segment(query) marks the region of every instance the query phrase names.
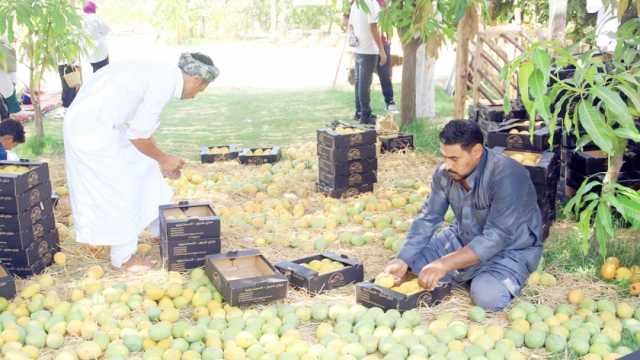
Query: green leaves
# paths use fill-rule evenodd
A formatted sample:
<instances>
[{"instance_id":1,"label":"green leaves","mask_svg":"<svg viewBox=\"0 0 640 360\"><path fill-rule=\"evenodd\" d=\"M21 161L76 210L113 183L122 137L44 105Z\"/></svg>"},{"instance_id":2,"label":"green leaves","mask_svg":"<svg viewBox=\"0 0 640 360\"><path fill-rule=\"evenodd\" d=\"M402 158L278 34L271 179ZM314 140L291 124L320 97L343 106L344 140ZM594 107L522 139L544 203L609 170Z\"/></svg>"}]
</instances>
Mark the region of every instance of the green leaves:
<instances>
[{"instance_id":1,"label":"green leaves","mask_svg":"<svg viewBox=\"0 0 640 360\"><path fill-rule=\"evenodd\" d=\"M626 105L622 99L617 93L606 87L599 85L595 85L588 91L597 98L601 99L604 103L608 112L614 116L616 121L620 123L623 127L628 128L635 129L635 125L632 117Z\"/></svg>"},{"instance_id":2,"label":"green leaves","mask_svg":"<svg viewBox=\"0 0 640 360\"><path fill-rule=\"evenodd\" d=\"M614 149L615 134L610 126L604 122L601 113L597 111L594 107L585 100L581 100L578 106L578 114L580 119L580 123L591 137L596 145L603 151L607 153L613 153Z\"/></svg>"}]
</instances>

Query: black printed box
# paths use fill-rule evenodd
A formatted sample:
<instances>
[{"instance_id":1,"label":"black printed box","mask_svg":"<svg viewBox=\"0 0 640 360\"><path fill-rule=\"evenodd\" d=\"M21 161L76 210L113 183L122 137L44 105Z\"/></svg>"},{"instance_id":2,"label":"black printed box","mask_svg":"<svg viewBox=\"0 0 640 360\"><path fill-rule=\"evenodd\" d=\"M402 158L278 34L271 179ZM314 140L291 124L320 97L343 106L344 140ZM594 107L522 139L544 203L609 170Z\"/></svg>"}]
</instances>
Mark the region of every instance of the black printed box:
<instances>
[{"instance_id":1,"label":"black printed box","mask_svg":"<svg viewBox=\"0 0 640 360\"><path fill-rule=\"evenodd\" d=\"M169 271L182 271L202 266L206 256L220 253L221 247L221 241L218 237L214 239L196 239L182 240L172 246L162 246L161 253L164 263Z\"/></svg>"},{"instance_id":2,"label":"black printed box","mask_svg":"<svg viewBox=\"0 0 640 360\"><path fill-rule=\"evenodd\" d=\"M347 175L333 175L322 172L324 171L319 171L319 183L321 183L332 188L347 188L357 186L362 186L375 183L377 182L377 177L376 172L358 173Z\"/></svg>"},{"instance_id":3,"label":"black printed box","mask_svg":"<svg viewBox=\"0 0 640 360\"><path fill-rule=\"evenodd\" d=\"M159 208L159 214L161 243L170 244L174 247L180 244L175 242L185 240L220 239L220 218L216 214L210 202L196 202L183 201L174 204L162 205Z\"/></svg>"},{"instance_id":4,"label":"black printed box","mask_svg":"<svg viewBox=\"0 0 640 360\"><path fill-rule=\"evenodd\" d=\"M414 136L411 134L401 134L403 133L392 136L386 136L380 137L381 147L381 153L391 152L395 152L415 149L414 144Z\"/></svg>"},{"instance_id":5,"label":"black printed box","mask_svg":"<svg viewBox=\"0 0 640 360\"><path fill-rule=\"evenodd\" d=\"M491 149L497 153L502 154L515 160L526 167L534 184L547 184L551 182L556 182L556 184L560 174L560 162L559 153L547 151L543 152L533 152L513 150L508 150L503 147L496 147Z\"/></svg>"},{"instance_id":6,"label":"black printed box","mask_svg":"<svg viewBox=\"0 0 640 360\"><path fill-rule=\"evenodd\" d=\"M281 158L282 155L281 148L276 146L277 147L270 147L248 148L242 150L238 155L238 159L241 164L249 164L258 165L278 162Z\"/></svg>"},{"instance_id":7,"label":"black printed box","mask_svg":"<svg viewBox=\"0 0 640 360\"><path fill-rule=\"evenodd\" d=\"M331 128L321 129L317 130L317 142L318 144L330 149L342 149L350 147L375 144L377 135L375 129L365 127L346 124L340 124Z\"/></svg>"},{"instance_id":8,"label":"black printed box","mask_svg":"<svg viewBox=\"0 0 640 360\"><path fill-rule=\"evenodd\" d=\"M56 244L57 232L48 232L44 237L37 241L35 241L25 249L4 248L0 249L0 262L11 268L26 267L31 266L41 261L49 255L56 252L52 250L52 245Z\"/></svg>"},{"instance_id":9,"label":"black printed box","mask_svg":"<svg viewBox=\"0 0 640 360\"><path fill-rule=\"evenodd\" d=\"M24 226L17 230L0 231L0 248L24 249L30 246L33 242L37 242L47 234L55 229L55 220L53 216L45 216L35 222Z\"/></svg>"},{"instance_id":10,"label":"black printed box","mask_svg":"<svg viewBox=\"0 0 640 360\"><path fill-rule=\"evenodd\" d=\"M248 249L207 256L205 260L205 270L210 280L222 295L226 302L233 306L242 306L279 300L286 297L288 282L287 278L276 270L274 266L256 249Z\"/></svg>"},{"instance_id":11,"label":"black printed box","mask_svg":"<svg viewBox=\"0 0 640 360\"><path fill-rule=\"evenodd\" d=\"M31 188L44 182L49 182L49 172L47 163L32 161L23 160L19 161L0 161L0 195L5 196L15 196L22 193Z\"/></svg>"},{"instance_id":12,"label":"black printed box","mask_svg":"<svg viewBox=\"0 0 640 360\"><path fill-rule=\"evenodd\" d=\"M318 166L319 171L332 176L357 174L375 171L378 169L378 163L377 158L371 158L373 159L355 160L335 163L327 160L319 159Z\"/></svg>"},{"instance_id":13,"label":"black printed box","mask_svg":"<svg viewBox=\"0 0 640 360\"><path fill-rule=\"evenodd\" d=\"M512 120L502 124L498 129L488 131L486 140L487 146L491 148L496 147L504 147L508 149L519 150L524 150L538 152L547 151L561 143L561 134L560 127L556 129L551 147L549 143L550 137L550 131L548 127L544 125L541 121L537 121L534 129L533 136L529 131L529 120Z\"/></svg>"},{"instance_id":14,"label":"black printed box","mask_svg":"<svg viewBox=\"0 0 640 360\"><path fill-rule=\"evenodd\" d=\"M51 184L47 181L16 195L0 195L0 213L20 213L42 202L51 202L51 197L52 193Z\"/></svg>"},{"instance_id":15,"label":"black printed box","mask_svg":"<svg viewBox=\"0 0 640 360\"><path fill-rule=\"evenodd\" d=\"M568 166L575 171L584 174L594 174L607 171L608 165L608 155L604 152L600 150L587 150L585 151L575 151L571 153L568 162ZM640 170L640 156L639 156L632 152L626 151L623 157L623 164L621 168L622 172L629 171Z\"/></svg>"},{"instance_id":16,"label":"black printed box","mask_svg":"<svg viewBox=\"0 0 640 360\"><path fill-rule=\"evenodd\" d=\"M23 228L32 226L33 224L46 217L54 218L51 200L37 203L35 205L28 209L19 213L0 213L0 232L20 232Z\"/></svg>"},{"instance_id":17,"label":"black printed box","mask_svg":"<svg viewBox=\"0 0 640 360\"><path fill-rule=\"evenodd\" d=\"M368 307L379 307L385 310L394 309L401 311L405 311L420 307L428 307L436 305L442 301L451 291L451 285L447 284L430 291L422 289L414 293L408 294L401 293L394 290L376 285L373 280L356 284L356 302Z\"/></svg>"},{"instance_id":18,"label":"black printed box","mask_svg":"<svg viewBox=\"0 0 640 360\"><path fill-rule=\"evenodd\" d=\"M229 145L212 146L206 147L202 147L200 153L201 163L212 163L222 161L227 161L236 159L238 157L240 150L234 143Z\"/></svg>"},{"instance_id":19,"label":"black printed box","mask_svg":"<svg viewBox=\"0 0 640 360\"><path fill-rule=\"evenodd\" d=\"M356 260L343 255L332 253L321 254L289 261L283 261L276 264L276 268L288 278L290 284L295 287L307 290L310 294L315 294L363 281L364 277L364 269L362 263Z\"/></svg>"},{"instance_id":20,"label":"black printed box","mask_svg":"<svg viewBox=\"0 0 640 360\"><path fill-rule=\"evenodd\" d=\"M376 148L375 144L335 149L329 148L318 144L317 151L319 159L335 163L340 162L345 162L355 160L371 159L376 157Z\"/></svg>"}]
</instances>

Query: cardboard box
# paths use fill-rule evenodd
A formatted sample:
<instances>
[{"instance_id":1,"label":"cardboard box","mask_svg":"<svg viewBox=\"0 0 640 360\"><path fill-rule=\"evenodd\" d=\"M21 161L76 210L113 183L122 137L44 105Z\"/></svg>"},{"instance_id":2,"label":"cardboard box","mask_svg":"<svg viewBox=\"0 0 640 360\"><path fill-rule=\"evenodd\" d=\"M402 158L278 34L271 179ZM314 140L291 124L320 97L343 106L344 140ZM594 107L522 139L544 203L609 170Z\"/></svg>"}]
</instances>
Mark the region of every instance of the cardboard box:
<instances>
[{"instance_id":1,"label":"cardboard box","mask_svg":"<svg viewBox=\"0 0 640 360\"><path fill-rule=\"evenodd\" d=\"M170 271L185 271L197 267L201 267L204 263L206 256L220 253L221 247L221 241L218 237L214 239L184 240L178 241L172 246L163 246L161 250L161 254L166 267Z\"/></svg>"},{"instance_id":2,"label":"cardboard box","mask_svg":"<svg viewBox=\"0 0 640 360\"><path fill-rule=\"evenodd\" d=\"M355 160L371 159L376 157L376 148L375 144L336 149L328 148L318 144L317 151L319 159L336 163L337 162L345 162Z\"/></svg>"},{"instance_id":3,"label":"cardboard box","mask_svg":"<svg viewBox=\"0 0 640 360\"><path fill-rule=\"evenodd\" d=\"M442 301L451 291L451 285L447 284L430 291L425 290L409 295L402 294L387 288L381 287L375 284L373 279L368 281L356 284L356 302L367 307L379 307L385 310L395 309L401 311L405 311L420 307L428 307L436 305Z\"/></svg>"},{"instance_id":4,"label":"cardboard box","mask_svg":"<svg viewBox=\"0 0 640 360\"><path fill-rule=\"evenodd\" d=\"M603 181L605 175L604 173L600 173L593 175L588 175L579 173L569 168L567 171L567 186L576 190L577 192L584 180L591 176L591 180L597 180L601 182ZM635 190L640 190L640 171L631 171L627 172L620 172L618 180L618 184L631 188ZM590 191L596 193L600 193L601 189L601 186L597 185Z\"/></svg>"},{"instance_id":5,"label":"cardboard box","mask_svg":"<svg viewBox=\"0 0 640 360\"><path fill-rule=\"evenodd\" d=\"M42 202L51 203L51 198L52 192L51 185L48 181L42 183L19 194L13 195L0 195L0 213L14 213L14 214L23 212Z\"/></svg>"},{"instance_id":6,"label":"cardboard box","mask_svg":"<svg viewBox=\"0 0 640 360\"><path fill-rule=\"evenodd\" d=\"M173 244L178 240L185 240L189 241L207 239L220 239L220 218L216 214L210 202L196 202L182 201L178 203L159 206L159 215L161 242L169 242Z\"/></svg>"},{"instance_id":7,"label":"cardboard box","mask_svg":"<svg viewBox=\"0 0 640 360\"><path fill-rule=\"evenodd\" d=\"M318 182L316 186L317 191L322 193L330 197L337 198L344 198L351 197L370 192L374 191L374 184L366 184L344 188L334 188L329 185Z\"/></svg>"},{"instance_id":8,"label":"cardboard box","mask_svg":"<svg viewBox=\"0 0 640 360\"><path fill-rule=\"evenodd\" d=\"M160 254L169 271L182 271L203 265L205 256L219 253L221 249L220 232L220 219L216 214L211 204L207 202L188 202L184 201L176 204L164 205L160 206L160 213L159 217L161 238L160 245Z\"/></svg>"},{"instance_id":9,"label":"cardboard box","mask_svg":"<svg viewBox=\"0 0 640 360\"><path fill-rule=\"evenodd\" d=\"M350 147L375 144L377 135L376 130L372 128L347 124L341 124L330 128L326 128L317 130L317 142L318 144L330 149L342 149ZM349 134L339 134L335 129L338 127L352 129L358 131L357 133Z\"/></svg>"},{"instance_id":10,"label":"cardboard box","mask_svg":"<svg viewBox=\"0 0 640 360\"><path fill-rule=\"evenodd\" d=\"M571 169L583 174L595 174L601 172L606 172L608 168L608 157L606 153L600 150L587 150L585 151L575 151L570 153L568 165ZM624 155L621 171L631 171L640 170L640 156L637 156L635 153L627 151Z\"/></svg>"},{"instance_id":11,"label":"cardboard box","mask_svg":"<svg viewBox=\"0 0 640 360\"><path fill-rule=\"evenodd\" d=\"M8 300L14 298L16 294L16 290L15 281L13 277L4 266L0 263L0 296Z\"/></svg>"},{"instance_id":12,"label":"cardboard box","mask_svg":"<svg viewBox=\"0 0 640 360\"><path fill-rule=\"evenodd\" d=\"M377 171L378 167L378 163L377 158L371 158L373 159L357 160L342 162L336 162L320 159L318 160L318 170L331 176L358 174Z\"/></svg>"},{"instance_id":13,"label":"cardboard box","mask_svg":"<svg viewBox=\"0 0 640 360\"><path fill-rule=\"evenodd\" d=\"M54 216L51 201L44 201L36 204L27 210L20 213L0 213L0 232L20 232L25 227L30 227L35 223L46 217L53 218Z\"/></svg>"},{"instance_id":14,"label":"cardboard box","mask_svg":"<svg viewBox=\"0 0 640 360\"><path fill-rule=\"evenodd\" d=\"M48 254L50 254L49 242L44 237L39 241L34 242L25 249L7 248L2 248L0 251L0 262L9 267L23 267L30 266L41 261Z\"/></svg>"},{"instance_id":15,"label":"cardboard box","mask_svg":"<svg viewBox=\"0 0 640 360\"><path fill-rule=\"evenodd\" d=\"M325 253L316 255L289 261L283 261L276 264L276 268L288 278L290 284L295 287L305 289L311 294L315 294L363 281L364 277L364 269L362 263L345 255L341 255L333 253ZM329 272L321 274L302 265L310 262L314 260L322 260L329 259L336 262L342 263L345 267L339 270Z\"/></svg>"},{"instance_id":16,"label":"cardboard box","mask_svg":"<svg viewBox=\"0 0 640 360\"><path fill-rule=\"evenodd\" d=\"M276 146L274 147L246 148L241 151L238 156L239 162L242 164L249 164L258 165L270 163L274 163L280 160L282 155L280 147ZM256 150L260 150L264 151L264 155L255 155L251 154Z\"/></svg>"},{"instance_id":17,"label":"cardboard box","mask_svg":"<svg viewBox=\"0 0 640 360\"><path fill-rule=\"evenodd\" d=\"M202 267L204 264L206 256L194 256L189 255L185 256L177 256L172 258L170 262L168 259L163 259L163 264L165 269L169 271L184 272L195 268Z\"/></svg>"},{"instance_id":18,"label":"cardboard box","mask_svg":"<svg viewBox=\"0 0 640 360\"><path fill-rule=\"evenodd\" d=\"M222 161L227 161L235 159L238 157L240 150L234 143L229 145L222 145L218 146L202 147L200 153L201 163L210 163ZM227 147L229 151L226 153L222 153L218 154L209 152L210 149L219 148L223 147Z\"/></svg>"},{"instance_id":19,"label":"cardboard box","mask_svg":"<svg viewBox=\"0 0 640 360\"><path fill-rule=\"evenodd\" d=\"M41 261L37 262L30 266L14 267L7 266L8 271L15 276L22 278L27 278L39 274L46 269L46 267L50 266L52 262L52 255L50 254L45 256Z\"/></svg>"},{"instance_id":20,"label":"cardboard box","mask_svg":"<svg viewBox=\"0 0 640 360\"><path fill-rule=\"evenodd\" d=\"M14 166L28 167L30 169L26 172L21 174L7 173L0 173L0 195L16 196L37 185L44 182L49 182L49 172L47 163L27 160L21 160L19 161L0 161L0 167L13 165Z\"/></svg>"},{"instance_id":21,"label":"cardboard box","mask_svg":"<svg viewBox=\"0 0 640 360\"><path fill-rule=\"evenodd\" d=\"M287 278L276 270L272 264L257 250L251 249L230 252L207 256L205 260L205 270L210 280L222 295L226 302L233 306L241 306L278 300L286 297L288 282Z\"/></svg>"},{"instance_id":22,"label":"cardboard box","mask_svg":"<svg viewBox=\"0 0 640 360\"><path fill-rule=\"evenodd\" d=\"M414 143L414 136L411 134L402 134L402 133L395 136L387 137L380 137L381 147L381 153L402 151L411 150L415 150Z\"/></svg>"},{"instance_id":23,"label":"cardboard box","mask_svg":"<svg viewBox=\"0 0 640 360\"><path fill-rule=\"evenodd\" d=\"M55 219L51 216L46 216L30 225L28 224L22 227L18 230L0 231L0 248L5 248L24 249L30 246L34 242L41 240L46 235L55 229Z\"/></svg>"},{"instance_id":24,"label":"cardboard box","mask_svg":"<svg viewBox=\"0 0 640 360\"><path fill-rule=\"evenodd\" d=\"M544 126L539 127L534 130L532 139L528 131L530 127L521 120L512 120L503 124L497 129L488 131L486 142L488 147L504 147L513 150L525 150L535 152L541 152L550 150L549 140L550 138L550 132L548 127ZM559 127L558 127L553 138L553 148L561 143L561 132ZM527 134L519 134L509 133L513 131L527 131Z\"/></svg>"},{"instance_id":25,"label":"cardboard box","mask_svg":"<svg viewBox=\"0 0 640 360\"><path fill-rule=\"evenodd\" d=\"M504 107L503 105L488 105L479 104L475 105L470 105L468 108L468 112L469 120L477 122L481 119L494 123L498 123L502 122L505 118Z\"/></svg>"},{"instance_id":26,"label":"cardboard box","mask_svg":"<svg viewBox=\"0 0 640 360\"><path fill-rule=\"evenodd\" d=\"M333 175L329 174L319 171L319 182L327 186L334 188L347 188L357 186L362 186L375 183L377 182L377 177L376 172L358 173L347 175Z\"/></svg>"},{"instance_id":27,"label":"cardboard box","mask_svg":"<svg viewBox=\"0 0 640 360\"><path fill-rule=\"evenodd\" d=\"M522 165L529 171L531 180L535 184L541 184L545 185L551 182L557 183L560 173L560 160L559 153L547 151L543 152L536 152L513 150L508 150L503 147L496 147L492 149L495 152L515 159L515 156L521 155L526 156L531 156L535 158L535 164Z\"/></svg>"}]
</instances>

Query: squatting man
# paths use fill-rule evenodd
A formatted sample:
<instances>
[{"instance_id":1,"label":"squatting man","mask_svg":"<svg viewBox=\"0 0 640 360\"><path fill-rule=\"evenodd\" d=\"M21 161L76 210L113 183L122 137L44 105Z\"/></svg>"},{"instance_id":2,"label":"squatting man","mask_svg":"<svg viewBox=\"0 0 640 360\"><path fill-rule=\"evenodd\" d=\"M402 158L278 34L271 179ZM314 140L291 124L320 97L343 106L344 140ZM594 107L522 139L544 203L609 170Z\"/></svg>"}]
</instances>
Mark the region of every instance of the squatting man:
<instances>
[{"instance_id":1,"label":"squatting man","mask_svg":"<svg viewBox=\"0 0 640 360\"><path fill-rule=\"evenodd\" d=\"M536 269L542 253L542 225L541 214L536 201L536 192L526 169L514 160L494 152L483 146L483 135L476 123L464 120L453 120L446 125L439 135L444 163L435 171L432 181L432 190L419 214L412 224L403 247L395 258L386 266L384 273L393 276L396 285L401 283L410 272L417 274L419 286L431 291L444 283L455 284L470 284L470 296L475 304L489 311L497 311L506 307L524 286L529 275ZM455 221L448 227L442 228L444 217L450 206L455 216Z\"/></svg>"}]
</instances>

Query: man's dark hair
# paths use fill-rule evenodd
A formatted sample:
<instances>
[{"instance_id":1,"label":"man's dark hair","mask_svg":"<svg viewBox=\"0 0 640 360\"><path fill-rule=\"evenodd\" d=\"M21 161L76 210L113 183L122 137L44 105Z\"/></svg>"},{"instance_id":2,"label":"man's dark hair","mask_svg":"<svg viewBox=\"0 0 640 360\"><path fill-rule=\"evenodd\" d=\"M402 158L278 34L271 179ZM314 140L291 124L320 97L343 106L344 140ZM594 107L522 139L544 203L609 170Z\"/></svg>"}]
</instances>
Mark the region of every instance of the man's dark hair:
<instances>
[{"instance_id":1,"label":"man's dark hair","mask_svg":"<svg viewBox=\"0 0 640 360\"><path fill-rule=\"evenodd\" d=\"M11 135L15 143L25 143L25 134L23 126L21 122L11 119L6 119L0 123L0 136Z\"/></svg>"},{"instance_id":2,"label":"man's dark hair","mask_svg":"<svg viewBox=\"0 0 640 360\"><path fill-rule=\"evenodd\" d=\"M475 144L483 144L483 135L481 130L477 124L468 120L452 120L446 124L439 135L441 142L446 145L459 145L466 151L470 150Z\"/></svg>"},{"instance_id":3,"label":"man's dark hair","mask_svg":"<svg viewBox=\"0 0 640 360\"><path fill-rule=\"evenodd\" d=\"M211 58L208 56L204 54L197 52L195 53L191 53L191 56L196 60L207 65L213 66L213 62Z\"/></svg>"}]
</instances>

